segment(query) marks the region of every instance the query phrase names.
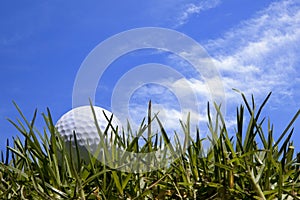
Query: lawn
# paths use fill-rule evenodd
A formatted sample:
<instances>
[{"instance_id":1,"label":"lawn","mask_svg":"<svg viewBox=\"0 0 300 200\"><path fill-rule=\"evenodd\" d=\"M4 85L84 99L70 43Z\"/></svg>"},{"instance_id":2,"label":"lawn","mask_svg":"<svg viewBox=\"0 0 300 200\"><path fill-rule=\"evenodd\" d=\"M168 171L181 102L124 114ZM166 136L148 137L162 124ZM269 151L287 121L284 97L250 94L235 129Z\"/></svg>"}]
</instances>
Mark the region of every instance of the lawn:
<instances>
[{"instance_id":1,"label":"lawn","mask_svg":"<svg viewBox=\"0 0 300 200\"><path fill-rule=\"evenodd\" d=\"M125 168L135 167L131 157L127 154L119 154L112 150L108 152L104 150L104 157L101 163L94 155L89 154L89 161L81 158L78 147L72 150L66 146L55 127L49 109L42 116L45 122L45 129L40 131L35 128L35 121L38 113L36 111L31 120L27 120L22 113L20 108L15 104L21 118L16 121L9 120L23 136L24 141L17 137L13 139L13 146L7 146L6 152L1 152L0 173L0 199L7 199L300 199L300 171L299 167L300 155L296 151L291 140L293 132L293 124L300 113L297 109L294 116L281 134L276 133L276 138L270 119L260 116L263 109L270 97L271 92L260 105L256 105L254 98L248 101L243 93L240 93L244 103L236 107L236 126L233 132L229 132L222 114L219 105L210 103L207 107L208 111L208 128L211 136L202 139L199 129L192 135L188 117L185 121L181 121L182 131L185 136L184 144L180 143L178 137L172 145L168 136L157 116L151 114L151 103L149 103L149 114L142 123L139 130L131 130L129 125L120 135L116 129L115 146L126 150L126 152L147 153L156 151L165 146L165 152L160 159L150 157L151 161L146 163L149 170L130 172L122 170L113 162L117 159L127 164ZM134 133L140 135L145 132L149 133L143 145L139 143ZM151 132L151 125L154 121L159 124L161 130L157 133ZM204 148L203 140L211 142L209 148ZM98 130L102 138L109 134ZM211 108L215 110L216 116L212 116ZM163 162L165 167L156 167ZM145 158L141 157L141 162Z\"/></svg>"}]
</instances>

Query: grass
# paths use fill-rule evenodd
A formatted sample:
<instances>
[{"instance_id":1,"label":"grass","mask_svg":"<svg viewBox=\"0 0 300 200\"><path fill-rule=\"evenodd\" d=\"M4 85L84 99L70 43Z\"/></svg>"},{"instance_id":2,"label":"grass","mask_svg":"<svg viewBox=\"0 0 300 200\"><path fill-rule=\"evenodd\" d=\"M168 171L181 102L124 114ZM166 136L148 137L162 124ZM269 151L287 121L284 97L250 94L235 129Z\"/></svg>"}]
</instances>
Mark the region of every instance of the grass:
<instances>
[{"instance_id":1,"label":"grass","mask_svg":"<svg viewBox=\"0 0 300 200\"><path fill-rule=\"evenodd\" d=\"M117 159L129 164L124 167L134 167L138 169L137 162L131 162L133 158L127 153L120 154L112 150L108 156L108 151L104 151L105 155L102 163L90 155L90 161L86 162L80 158L79 149L74 156L61 139L54 126L49 109L43 116L46 128L42 131L36 130L34 125L37 115L37 110L30 121L25 118L19 107L15 105L21 117L16 122L9 120L24 137L24 143L17 137L13 139L13 146L9 146L8 139L6 152L1 152L0 173L0 199L7 199L263 199L300 199L300 171L299 167L300 159L300 154L295 153L291 138L293 131L292 125L300 113L299 109L284 131L275 138L272 123L259 115L270 97L271 92L259 107L252 96L250 103L241 92L244 103L236 108L236 125L234 133L228 131L225 121L218 105L208 105L208 126L210 133L210 137L201 139L199 130L196 131L195 138L191 138L191 129L188 118L186 122L180 122L185 136L185 141L183 145L175 138L176 143L167 145L170 140L157 116L151 116L151 102L150 104L147 118L136 132L138 136L148 131L148 137L144 139L146 144L140 145L129 126L115 141L116 146L130 152L146 153L155 151L164 146L168 146L160 161L153 157L139 157L143 161L152 160L146 165L140 167L149 167L149 171L142 173L129 173L115 168ZM161 134L152 133L151 124L156 120L161 126ZM209 107L214 107L217 116L213 121ZM203 146L204 139L211 142L210 148L205 150ZM98 133L103 137L108 133L101 133L99 128ZM158 163L168 167L157 168Z\"/></svg>"}]
</instances>

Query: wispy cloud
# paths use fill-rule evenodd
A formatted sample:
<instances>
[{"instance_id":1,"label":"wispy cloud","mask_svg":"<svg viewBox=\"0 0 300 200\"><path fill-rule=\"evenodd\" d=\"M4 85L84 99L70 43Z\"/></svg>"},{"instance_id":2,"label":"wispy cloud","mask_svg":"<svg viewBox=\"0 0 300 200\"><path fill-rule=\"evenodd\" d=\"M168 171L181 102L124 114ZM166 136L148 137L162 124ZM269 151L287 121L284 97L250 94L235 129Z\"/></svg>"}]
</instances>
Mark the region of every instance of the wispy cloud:
<instances>
[{"instance_id":1,"label":"wispy cloud","mask_svg":"<svg viewBox=\"0 0 300 200\"><path fill-rule=\"evenodd\" d=\"M253 94L259 100L265 97L270 91L273 91L273 106L280 106L288 104L300 105L298 100L300 91L299 81L300 79L300 69L298 66L300 63L300 48L298 44L300 44L300 5L296 1L290 0L270 4L268 8L257 13L255 17L246 21L228 31L224 36L218 39L207 42L205 46L211 55L211 58L221 73L221 77L225 88L228 108L230 108L241 102L241 97L231 89L234 88L239 89L247 95ZM215 91L209 91L204 81L189 77L185 81L189 84L183 83L183 78L169 83L168 87L185 93L187 86L193 88L200 100L201 107L206 108L205 104L209 98L210 93ZM186 71L188 66L185 62L180 62L176 56L169 57L171 63L177 63L177 65L182 65L182 70ZM204 113L195 113L194 117L202 120L206 119ZM227 120L232 127L235 123L233 118L228 115ZM195 7L186 13L198 12ZM194 102L188 102L191 106ZM189 16L187 14L182 16Z\"/></svg>"},{"instance_id":2,"label":"wispy cloud","mask_svg":"<svg viewBox=\"0 0 300 200\"><path fill-rule=\"evenodd\" d=\"M165 0L163 1L155 1L147 2L147 6L146 13L147 11L147 16L151 16L151 21L155 20L159 24L164 26L176 28L181 26L189 22L190 18L203 12L218 6L221 2L221 0L200 0L202 1L196 0Z\"/></svg>"},{"instance_id":3,"label":"wispy cloud","mask_svg":"<svg viewBox=\"0 0 300 200\"><path fill-rule=\"evenodd\" d=\"M273 3L264 10L258 13L256 17L243 22L238 26L227 32L222 38L207 43L206 47L212 55L215 63L219 69L223 77L223 82L226 87L228 96L231 101L235 98L230 93L231 88L237 88L248 94L252 93L256 96L263 96L270 91L274 92L278 101L284 102L285 99L294 100L294 95L299 92L299 87L295 80L299 79L300 73L299 67L300 61L299 55L300 51L299 42L300 44L300 6L299 2L290 0Z\"/></svg>"},{"instance_id":4,"label":"wispy cloud","mask_svg":"<svg viewBox=\"0 0 300 200\"><path fill-rule=\"evenodd\" d=\"M291 104L299 106L298 100L300 91L299 81L300 79L300 68L296 66L300 64L300 48L298 44L300 44L300 5L296 1L290 0L271 3L269 7L257 13L253 18L242 22L237 26L231 29L220 38L215 40L208 41L205 46L211 56L211 58L219 70L226 91L227 105L229 108L241 102L238 94L232 91L232 87L238 89L249 95L254 94L256 98L260 99L265 97L269 91L274 91L273 102L278 105ZM179 110L177 107L167 106L177 104L176 100L167 95L165 90L157 90L151 89L152 93L166 94L160 97L160 103L165 105L163 109L167 116L173 116L164 119L163 113L159 114L162 120L170 120L165 123L169 128L173 128L178 125L178 119L182 118L184 121L187 112L191 112L192 123L191 128L199 122L206 122L206 104L210 97L210 95L217 91L209 91L205 82L210 80L200 80L191 76L175 79L177 80L164 79L156 80L171 91L175 91L177 97L183 98L187 106L183 110ZM189 64L178 59L177 55L168 57L171 66L175 65L177 70L185 74L194 74L189 72ZM138 116L145 117L147 108L139 105L146 105L145 102L140 102L136 101L132 106L132 116ZM187 8L181 18L184 24L192 14L198 13L205 8L198 8L194 5L190 4L190 9ZM190 87L198 98L197 106L203 108L203 112L199 109L189 109L195 107L195 101L191 101L191 93L188 89ZM232 116L227 116L228 126L232 126L236 123ZM141 91L140 96L147 96L150 89ZM124 105L129 102L119 102L119 104ZM161 106L155 110L162 110ZM150 77L150 72L146 74ZM210 77L212 82L214 77Z\"/></svg>"},{"instance_id":5,"label":"wispy cloud","mask_svg":"<svg viewBox=\"0 0 300 200\"><path fill-rule=\"evenodd\" d=\"M176 26L180 26L183 25L189 21L190 17L193 17L191 16L196 15L203 11L208 10L217 6L222 2L219 0L205 0L203 1L192 3L187 4L182 7L182 11L180 11L178 16L176 20Z\"/></svg>"}]
</instances>

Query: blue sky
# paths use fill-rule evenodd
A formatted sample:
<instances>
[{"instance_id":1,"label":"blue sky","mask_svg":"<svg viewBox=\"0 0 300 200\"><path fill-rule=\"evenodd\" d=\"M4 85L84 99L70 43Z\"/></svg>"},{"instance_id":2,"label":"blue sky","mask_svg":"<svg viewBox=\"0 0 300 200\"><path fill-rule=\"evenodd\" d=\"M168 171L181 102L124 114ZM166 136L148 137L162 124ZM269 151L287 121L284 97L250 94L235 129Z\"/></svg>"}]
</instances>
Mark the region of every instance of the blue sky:
<instances>
[{"instance_id":1,"label":"blue sky","mask_svg":"<svg viewBox=\"0 0 300 200\"><path fill-rule=\"evenodd\" d=\"M227 114L226 119L229 125L234 125L234 119L235 107L241 103L241 97L231 89L236 88L244 92L248 97L253 93L259 103L271 90L273 93L264 114L271 117L276 133L281 133L289 121L300 107L300 3L296 0L275 1L267 0L254 1L246 0L205 0L201 1L185 0L167 0L145 1L130 0L124 3L120 1L1 1L0 6L0 105L0 124L1 136L0 149L5 149L5 139L20 135L5 118L15 120L18 114L11 101L16 101L27 118L31 118L36 107L41 114L49 107L55 121L64 113L72 108L72 91L77 72L84 59L99 43L116 34L130 29L144 27L160 27L172 29L184 33L198 42L205 48L220 73L225 88L227 107ZM107 70L107 74L99 83L96 96L96 104L110 109L110 100L112 86L130 67L139 65L149 62L163 63L183 70L189 67L183 61L171 54L144 51L140 51L122 57L118 60ZM130 113L134 116L140 116L145 108L144 104L149 98L160 99L158 103L169 102L165 112L178 117L176 110L176 98L163 87L152 87L148 85L139 89L132 96ZM205 86L201 80L189 78L188 80L201 100L205 100L207 93ZM295 122L295 133L294 138L298 151L300 146L298 135L300 128L300 119ZM169 87L185 89L179 80ZM36 125L42 128L42 116ZM167 94L162 98L156 95ZM201 113L202 120L205 113Z\"/></svg>"}]
</instances>

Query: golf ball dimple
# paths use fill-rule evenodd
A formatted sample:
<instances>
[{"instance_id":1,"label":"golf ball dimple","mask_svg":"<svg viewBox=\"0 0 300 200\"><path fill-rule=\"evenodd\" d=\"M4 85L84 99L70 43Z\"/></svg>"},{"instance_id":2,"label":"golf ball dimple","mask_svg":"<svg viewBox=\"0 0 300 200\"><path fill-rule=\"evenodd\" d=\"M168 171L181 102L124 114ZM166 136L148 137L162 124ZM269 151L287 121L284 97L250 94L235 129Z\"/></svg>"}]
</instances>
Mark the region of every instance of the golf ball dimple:
<instances>
[{"instance_id":1,"label":"golf ball dimple","mask_svg":"<svg viewBox=\"0 0 300 200\"><path fill-rule=\"evenodd\" d=\"M96 151L100 142L100 137L96 125L95 120L91 106L80 106L82 107L77 107L71 110L62 116L57 122L55 126L57 130L60 134L63 140L67 145L71 145L74 151L76 146L75 144L74 133L76 136L77 142L81 156L89 156L85 154L88 150L93 156ZM112 126L115 130L118 126L119 129L122 128L120 121L114 116L113 117L111 112L101 107L93 106L98 125L102 133L102 135L107 128L107 135L103 136L109 141L114 139L114 135L119 133L112 133ZM109 121L112 116L111 126L108 127Z\"/></svg>"}]
</instances>

